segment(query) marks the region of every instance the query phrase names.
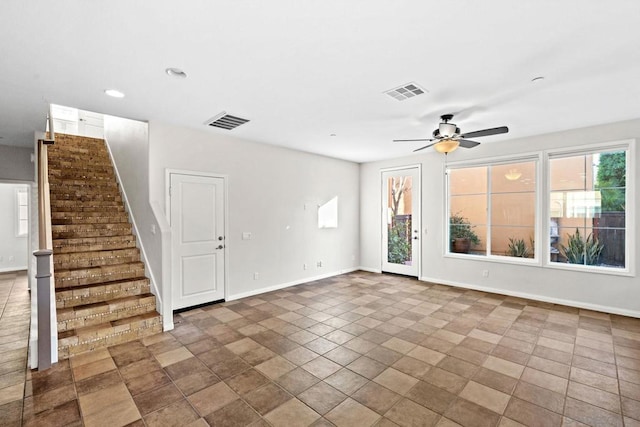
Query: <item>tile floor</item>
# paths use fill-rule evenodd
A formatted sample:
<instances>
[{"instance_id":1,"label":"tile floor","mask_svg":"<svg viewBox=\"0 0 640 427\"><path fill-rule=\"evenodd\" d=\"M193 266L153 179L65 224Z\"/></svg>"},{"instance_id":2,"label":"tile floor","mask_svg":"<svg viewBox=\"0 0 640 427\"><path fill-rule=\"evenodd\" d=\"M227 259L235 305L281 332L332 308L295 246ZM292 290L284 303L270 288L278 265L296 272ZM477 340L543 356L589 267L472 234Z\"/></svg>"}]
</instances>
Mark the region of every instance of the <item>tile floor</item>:
<instances>
[{"instance_id":1,"label":"tile floor","mask_svg":"<svg viewBox=\"0 0 640 427\"><path fill-rule=\"evenodd\" d=\"M24 400L5 404L0 410L2 425L10 425L7 414L23 403L23 425L47 425L308 426L520 426L640 426L640 319L635 319L422 282L397 276L357 272L249 298L176 314L174 331L74 357L45 372L27 372Z\"/></svg>"}]
</instances>

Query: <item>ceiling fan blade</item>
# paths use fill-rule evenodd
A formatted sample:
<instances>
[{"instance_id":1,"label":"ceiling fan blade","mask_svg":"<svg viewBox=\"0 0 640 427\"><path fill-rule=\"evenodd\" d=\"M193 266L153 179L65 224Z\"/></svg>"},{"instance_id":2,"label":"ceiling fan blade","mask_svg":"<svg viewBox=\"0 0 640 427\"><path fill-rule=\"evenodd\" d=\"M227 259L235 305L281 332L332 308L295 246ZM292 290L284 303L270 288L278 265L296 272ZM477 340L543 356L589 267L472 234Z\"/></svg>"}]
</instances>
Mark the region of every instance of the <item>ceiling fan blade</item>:
<instances>
[{"instance_id":1,"label":"ceiling fan blade","mask_svg":"<svg viewBox=\"0 0 640 427\"><path fill-rule=\"evenodd\" d=\"M433 141L433 139L394 139L393 142L414 142L423 141L421 142L428 141Z\"/></svg>"},{"instance_id":2,"label":"ceiling fan blade","mask_svg":"<svg viewBox=\"0 0 640 427\"><path fill-rule=\"evenodd\" d=\"M436 144L434 143L433 143L422 147L415 150L413 150L413 152L417 152L423 150L432 146Z\"/></svg>"},{"instance_id":3,"label":"ceiling fan blade","mask_svg":"<svg viewBox=\"0 0 640 427\"><path fill-rule=\"evenodd\" d=\"M460 135L463 138L475 138L480 137L501 134L506 133L510 130L505 126L500 127L481 130L467 133Z\"/></svg>"},{"instance_id":4,"label":"ceiling fan blade","mask_svg":"<svg viewBox=\"0 0 640 427\"><path fill-rule=\"evenodd\" d=\"M460 146L466 148L472 148L480 144L479 142L469 140L465 139L459 139L458 141Z\"/></svg>"}]
</instances>

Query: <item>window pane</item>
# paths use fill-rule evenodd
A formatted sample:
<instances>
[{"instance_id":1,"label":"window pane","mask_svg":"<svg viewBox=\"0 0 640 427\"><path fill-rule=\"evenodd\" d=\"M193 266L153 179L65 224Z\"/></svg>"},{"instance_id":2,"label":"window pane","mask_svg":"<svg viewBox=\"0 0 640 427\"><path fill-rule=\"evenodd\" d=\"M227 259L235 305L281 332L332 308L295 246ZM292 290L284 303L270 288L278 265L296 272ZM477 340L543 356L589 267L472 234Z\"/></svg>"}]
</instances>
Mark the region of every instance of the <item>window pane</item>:
<instances>
[{"instance_id":1,"label":"window pane","mask_svg":"<svg viewBox=\"0 0 640 427\"><path fill-rule=\"evenodd\" d=\"M486 188L487 167L474 167L468 168L451 170L449 181L450 187L449 214L449 236L451 244L450 251L458 253L468 253L474 248L478 247L481 242L477 227L486 224L487 216L486 211L487 207Z\"/></svg>"},{"instance_id":2,"label":"window pane","mask_svg":"<svg viewBox=\"0 0 640 427\"><path fill-rule=\"evenodd\" d=\"M491 229L492 230L491 239L491 255L518 257L529 258L533 258L535 253L534 249L535 245L534 239L535 233L535 229L533 226L529 227L513 227L497 226L493 225Z\"/></svg>"},{"instance_id":3,"label":"window pane","mask_svg":"<svg viewBox=\"0 0 640 427\"><path fill-rule=\"evenodd\" d=\"M550 160L550 215L551 219L550 232L552 239L551 261L557 262L605 267L624 268L626 264L625 244L626 224L626 151L587 154ZM554 234L555 229L559 230L557 238Z\"/></svg>"},{"instance_id":4,"label":"window pane","mask_svg":"<svg viewBox=\"0 0 640 427\"><path fill-rule=\"evenodd\" d=\"M27 234L28 232L28 220L20 220L19 223L18 235L21 236L23 236Z\"/></svg>"},{"instance_id":5,"label":"window pane","mask_svg":"<svg viewBox=\"0 0 640 427\"><path fill-rule=\"evenodd\" d=\"M387 208L388 212L387 227L387 262L395 264L412 265L412 239L411 235L412 225L412 203L413 199L412 186L412 176L408 175L399 175L388 178L387 185L388 190L387 199Z\"/></svg>"},{"instance_id":6,"label":"window pane","mask_svg":"<svg viewBox=\"0 0 640 427\"><path fill-rule=\"evenodd\" d=\"M475 194L486 194L487 190L487 178L488 168L483 166L484 167L475 167L449 170L449 194L452 195Z\"/></svg>"},{"instance_id":7,"label":"window pane","mask_svg":"<svg viewBox=\"0 0 640 427\"><path fill-rule=\"evenodd\" d=\"M491 196L492 216L491 221L492 227L497 226L522 226L535 227L535 193L516 193L514 194L494 194Z\"/></svg>"},{"instance_id":8,"label":"window pane","mask_svg":"<svg viewBox=\"0 0 640 427\"><path fill-rule=\"evenodd\" d=\"M501 165L495 165L491 167L491 185L492 193L534 192L536 180L535 173L535 162L523 162L521 163L513 163Z\"/></svg>"}]
</instances>

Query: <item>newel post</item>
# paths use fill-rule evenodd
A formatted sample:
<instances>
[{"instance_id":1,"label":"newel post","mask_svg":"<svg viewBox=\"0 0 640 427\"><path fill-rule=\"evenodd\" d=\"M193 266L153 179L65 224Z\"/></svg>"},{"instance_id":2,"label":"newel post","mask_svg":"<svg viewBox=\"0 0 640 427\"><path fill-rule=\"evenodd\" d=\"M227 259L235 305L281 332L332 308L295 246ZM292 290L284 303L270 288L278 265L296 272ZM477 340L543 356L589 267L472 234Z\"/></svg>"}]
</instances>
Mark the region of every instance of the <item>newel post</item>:
<instances>
[{"instance_id":1,"label":"newel post","mask_svg":"<svg viewBox=\"0 0 640 427\"><path fill-rule=\"evenodd\" d=\"M38 370L45 370L51 367L51 273L50 269L51 263L52 250L44 249L33 252L37 262L36 277L37 281L38 333Z\"/></svg>"}]
</instances>

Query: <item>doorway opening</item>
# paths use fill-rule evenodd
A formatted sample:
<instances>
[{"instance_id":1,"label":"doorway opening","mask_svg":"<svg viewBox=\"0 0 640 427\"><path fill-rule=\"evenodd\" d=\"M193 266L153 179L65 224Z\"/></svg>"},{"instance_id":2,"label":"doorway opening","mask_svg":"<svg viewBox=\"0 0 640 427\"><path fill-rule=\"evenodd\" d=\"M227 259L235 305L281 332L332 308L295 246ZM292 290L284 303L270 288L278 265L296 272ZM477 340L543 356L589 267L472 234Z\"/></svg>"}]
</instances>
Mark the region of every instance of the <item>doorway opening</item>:
<instances>
[{"instance_id":1,"label":"doorway opening","mask_svg":"<svg viewBox=\"0 0 640 427\"><path fill-rule=\"evenodd\" d=\"M226 196L227 182L225 176L177 171L167 171L168 190L167 194L169 219L172 235L171 265L172 309L177 310L224 300L226 294L227 270L226 230L227 224Z\"/></svg>"},{"instance_id":2,"label":"doorway opening","mask_svg":"<svg viewBox=\"0 0 640 427\"><path fill-rule=\"evenodd\" d=\"M420 207L421 193L420 189L421 173L420 165L381 170L382 186L382 271L416 277L420 277L420 240L421 220Z\"/></svg>"}]
</instances>

